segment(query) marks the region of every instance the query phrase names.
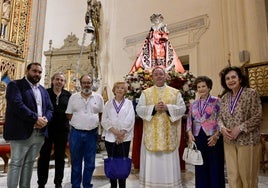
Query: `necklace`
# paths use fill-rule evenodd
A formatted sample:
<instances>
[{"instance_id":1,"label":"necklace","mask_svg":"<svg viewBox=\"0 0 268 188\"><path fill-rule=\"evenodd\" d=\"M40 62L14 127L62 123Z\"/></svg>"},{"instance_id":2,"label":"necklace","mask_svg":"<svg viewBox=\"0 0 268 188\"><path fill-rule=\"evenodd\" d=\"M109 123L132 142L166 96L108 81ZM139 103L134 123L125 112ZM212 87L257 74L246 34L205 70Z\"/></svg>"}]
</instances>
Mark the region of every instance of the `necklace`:
<instances>
[{"instance_id":1,"label":"necklace","mask_svg":"<svg viewBox=\"0 0 268 188\"><path fill-rule=\"evenodd\" d=\"M57 95L56 98L56 105L59 105L59 95Z\"/></svg>"},{"instance_id":2,"label":"necklace","mask_svg":"<svg viewBox=\"0 0 268 188\"><path fill-rule=\"evenodd\" d=\"M120 111L125 101L124 97L123 99L119 104L119 105L118 107L114 98L113 100L113 105L117 113L117 115Z\"/></svg>"},{"instance_id":3,"label":"necklace","mask_svg":"<svg viewBox=\"0 0 268 188\"><path fill-rule=\"evenodd\" d=\"M89 95L85 95L85 94L81 92L82 102L83 100L84 106L84 113L88 113L88 107L89 99L90 101Z\"/></svg>"},{"instance_id":4,"label":"necklace","mask_svg":"<svg viewBox=\"0 0 268 188\"><path fill-rule=\"evenodd\" d=\"M57 91L55 90L53 91L56 96L56 105L59 105L59 99L61 92L62 91Z\"/></svg>"},{"instance_id":5,"label":"necklace","mask_svg":"<svg viewBox=\"0 0 268 188\"><path fill-rule=\"evenodd\" d=\"M88 111L88 107L89 99L87 98L88 99L83 98L84 106L84 113L87 113Z\"/></svg>"},{"instance_id":6,"label":"necklace","mask_svg":"<svg viewBox=\"0 0 268 188\"><path fill-rule=\"evenodd\" d=\"M240 97L242 93L243 89L243 87L241 87L238 92L233 101L232 99L232 95L229 96L229 102L228 100L229 104L229 110L231 114L232 115L233 115L235 108Z\"/></svg>"},{"instance_id":7,"label":"necklace","mask_svg":"<svg viewBox=\"0 0 268 188\"><path fill-rule=\"evenodd\" d=\"M202 107L201 103L201 99L199 99L198 104L198 108L199 112L201 115L202 116L206 107L207 107L210 97L210 94L204 102Z\"/></svg>"}]
</instances>

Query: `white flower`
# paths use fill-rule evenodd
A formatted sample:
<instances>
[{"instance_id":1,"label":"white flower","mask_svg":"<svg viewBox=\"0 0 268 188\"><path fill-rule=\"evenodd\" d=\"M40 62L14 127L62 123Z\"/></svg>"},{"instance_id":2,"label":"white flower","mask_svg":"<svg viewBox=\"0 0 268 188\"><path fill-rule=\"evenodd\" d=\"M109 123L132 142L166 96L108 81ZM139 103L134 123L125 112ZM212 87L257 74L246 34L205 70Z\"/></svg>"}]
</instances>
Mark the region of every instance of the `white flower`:
<instances>
[{"instance_id":1,"label":"white flower","mask_svg":"<svg viewBox=\"0 0 268 188\"><path fill-rule=\"evenodd\" d=\"M139 76L137 72L136 71L133 75L133 78L138 78Z\"/></svg>"},{"instance_id":2,"label":"white flower","mask_svg":"<svg viewBox=\"0 0 268 188\"><path fill-rule=\"evenodd\" d=\"M131 87L135 90L139 89L141 86L139 82L132 82L131 85Z\"/></svg>"},{"instance_id":3,"label":"white flower","mask_svg":"<svg viewBox=\"0 0 268 188\"><path fill-rule=\"evenodd\" d=\"M188 84L184 84L183 87L183 91L188 91L189 89L189 88Z\"/></svg>"}]
</instances>

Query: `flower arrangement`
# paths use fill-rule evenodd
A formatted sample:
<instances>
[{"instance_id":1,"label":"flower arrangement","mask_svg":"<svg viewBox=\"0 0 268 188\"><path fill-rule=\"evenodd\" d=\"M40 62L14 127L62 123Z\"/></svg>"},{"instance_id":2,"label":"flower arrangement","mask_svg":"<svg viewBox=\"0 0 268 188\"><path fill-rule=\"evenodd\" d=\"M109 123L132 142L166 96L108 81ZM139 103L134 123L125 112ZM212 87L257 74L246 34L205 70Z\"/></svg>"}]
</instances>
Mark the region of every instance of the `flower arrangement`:
<instances>
[{"instance_id":1,"label":"flower arrangement","mask_svg":"<svg viewBox=\"0 0 268 188\"><path fill-rule=\"evenodd\" d=\"M189 106L191 100L195 99L195 94L196 92L194 86L195 78L193 74L188 71L186 71L182 74L174 71L169 71L167 77L167 84L172 87L179 89L186 104L186 106ZM151 71L142 69L143 68L139 68L136 72L132 73L129 73L129 74L125 76L125 80L128 84L128 90L126 96L127 97L131 100L135 99L140 97L142 91L147 88L152 87L153 83L151 75Z\"/></svg>"},{"instance_id":2,"label":"flower arrangement","mask_svg":"<svg viewBox=\"0 0 268 188\"><path fill-rule=\"evenodd\" d=\"M169 71L171 72L168 72L167 84L170 86L180 90L181 93L185 103L188 108L192 99L193 101L195 98L196 88L195 90L194 83L196 78L191 72L187 71L186 70L183 74L173 71Z\"/></svg>"},{"instance_id":3,"label":"flower arrangement","mask_svg":"<svg viewBox=\"0 0 268 188\"><path fill-rule=\"evenodd\" d=\"M141 68L139 68L136 72L132 73L129 73L129 74L125 76L125 80L128 84L129 85L128 90L126 96L127 97L132 100L140 97L142 91L147 88L151 87L153 84L153 83L150 70L145 70Z\"/></svg>"}]
</instances>

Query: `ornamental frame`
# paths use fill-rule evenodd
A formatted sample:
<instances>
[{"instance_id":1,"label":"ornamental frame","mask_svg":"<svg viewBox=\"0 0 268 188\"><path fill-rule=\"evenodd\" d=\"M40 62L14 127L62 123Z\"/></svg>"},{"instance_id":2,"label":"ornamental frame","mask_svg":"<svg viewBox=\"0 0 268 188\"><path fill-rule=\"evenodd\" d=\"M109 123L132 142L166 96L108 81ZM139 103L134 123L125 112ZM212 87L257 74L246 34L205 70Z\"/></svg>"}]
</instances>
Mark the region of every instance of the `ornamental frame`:
<instances>
[{"instance_id":1,"label":"ornamental frame","mask_svg":"<svg viewBox=\"0 0 268 188\"><path fill-rule=\"evenodd\" d=\"M246 65L245 68L245 72L248 78L249 84L250 87L258 91L259 94L263 102L268 102L268 62L260 62L262 63L250 64Z\"/></svg>"}]
</instances>

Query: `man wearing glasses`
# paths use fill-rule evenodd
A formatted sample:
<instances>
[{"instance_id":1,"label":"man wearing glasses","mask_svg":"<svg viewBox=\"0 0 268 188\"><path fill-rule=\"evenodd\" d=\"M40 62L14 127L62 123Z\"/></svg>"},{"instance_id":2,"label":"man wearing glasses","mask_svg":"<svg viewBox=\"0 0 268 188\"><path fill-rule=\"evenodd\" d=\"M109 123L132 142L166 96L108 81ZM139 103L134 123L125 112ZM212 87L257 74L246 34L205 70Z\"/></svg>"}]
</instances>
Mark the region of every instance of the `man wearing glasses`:
<instances>
[{"instance_id":1,"label":"man wearing glasses","mask_svg":"<svg viewBox=\"0 0 268 188\"><path fill-rule=\"evenodd\" d=\"M80 79L81 88L81 92L76 93L71 96L69 100L66 112L67 117L70 121L71 128L69 140L70 147L71 161L71 180L72 188L80 188L81 181L83 186L83 187L90 188L94 186L91 183L92 177L95 167L95 162L96 150L98 135L99 113L102 113L104 104L103 99L101 95L92 91L93 81L92 77L88 75L83 75ZM84 166L83 173L82 172L82 166Z\"/></svg>"}]
</instances>

